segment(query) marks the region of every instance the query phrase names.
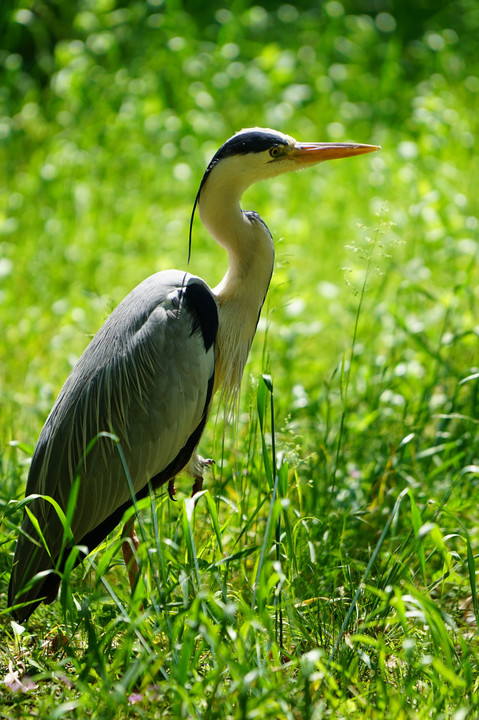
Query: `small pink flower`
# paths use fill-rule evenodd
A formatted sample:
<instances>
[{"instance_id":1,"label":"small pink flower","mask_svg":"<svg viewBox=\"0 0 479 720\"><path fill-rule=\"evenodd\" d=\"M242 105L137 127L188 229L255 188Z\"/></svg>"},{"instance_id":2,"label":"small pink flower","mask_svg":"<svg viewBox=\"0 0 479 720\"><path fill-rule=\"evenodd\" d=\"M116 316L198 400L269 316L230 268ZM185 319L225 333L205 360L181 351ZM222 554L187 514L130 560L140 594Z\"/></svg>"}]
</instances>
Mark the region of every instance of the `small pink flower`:
<instances>
[{"instance_id":1,"label":"small pink flower","mask_svg":"<svg viewBox=\"0 0 479 720\"><path fill-rule=\"evenodd\" d=\"M131 704L135 704L142 701L144 696L140 693L132 693L128 698L128 703Z\"/></svg>"},{"instance_id":2,"label":"small pink flower","mask_svg":"<svg viewBox=\"0 0 479 720\"><path fill-rule=\"evenodd\" d=\"M20 678L20 670L14 670L11 660L9 663L9 671L3 681L6 687L13 693L21 692L26 693L36 688L35 683L26 675Z\"/></svg>"}]
</instances>

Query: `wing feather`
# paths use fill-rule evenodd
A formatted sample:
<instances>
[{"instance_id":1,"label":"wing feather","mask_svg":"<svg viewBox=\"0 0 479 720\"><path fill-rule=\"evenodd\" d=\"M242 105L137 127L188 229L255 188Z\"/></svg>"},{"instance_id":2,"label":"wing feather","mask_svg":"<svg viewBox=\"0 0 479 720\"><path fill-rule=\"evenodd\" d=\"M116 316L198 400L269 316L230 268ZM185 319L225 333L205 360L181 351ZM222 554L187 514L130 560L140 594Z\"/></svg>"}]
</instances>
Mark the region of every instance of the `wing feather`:
<instances>
[{"instance_id":1,"label":"wing feather","mask_svg":"<svg viewBox=\"0 0 479 720\"><path fill-rule=\"evenodd\" d=\"M120 445L135 493L143 493L152 477L166 482L165 472L170 469L176 473L186 466L197 444L208 414L214 378L214 343L218 320L215 298L203 280L179 271L168 271L153 275L135 288L113 312L87 348L66 381L40 435L32 461L25 494L49 495L65 510L75 475L80 476L80 487L71 527L76 543L92 538L100 543L99 535L131 501L131 495L119 450ZM9 596L12 603L25 583L41 570L52 569L52 561L34 540L36 534L29 519L25 516L16 549ZM58 558L64 532L52 504L38 498L29 505L40 524L54 561ZM20 601L36 599L44 588L36 588L20 597ZM118 437L118 445L110 436Z\"/></svg>"}]
</instances>

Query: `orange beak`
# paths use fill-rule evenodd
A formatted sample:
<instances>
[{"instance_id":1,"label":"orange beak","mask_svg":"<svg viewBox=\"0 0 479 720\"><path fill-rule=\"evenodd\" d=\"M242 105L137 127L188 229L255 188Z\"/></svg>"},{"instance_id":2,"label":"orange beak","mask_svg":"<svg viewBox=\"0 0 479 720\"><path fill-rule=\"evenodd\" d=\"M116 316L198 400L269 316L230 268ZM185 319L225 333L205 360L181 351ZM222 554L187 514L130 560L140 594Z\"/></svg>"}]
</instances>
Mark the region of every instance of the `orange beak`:
<instances>
[{"instance_id":1,"label":"orange beak","mask_svg":"<svg viewBox=\"0 0 479 720\"><path fill-rule=\"evenodd\" d=\"M300 165L305 166L332 159L336 159L355 156L378 151L382 148L380 146L354 143L296 143L288 154L290 158Z\"/></svg>"}]
</instances>

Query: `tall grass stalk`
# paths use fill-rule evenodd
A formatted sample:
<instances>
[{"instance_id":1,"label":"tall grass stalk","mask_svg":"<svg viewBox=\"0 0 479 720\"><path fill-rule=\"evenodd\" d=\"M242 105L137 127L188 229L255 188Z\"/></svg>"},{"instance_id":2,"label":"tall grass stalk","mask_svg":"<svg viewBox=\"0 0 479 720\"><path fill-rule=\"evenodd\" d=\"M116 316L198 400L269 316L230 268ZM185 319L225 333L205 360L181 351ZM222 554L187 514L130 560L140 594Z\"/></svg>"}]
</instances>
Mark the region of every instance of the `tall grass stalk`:
<instances>
[{"instance_id":1,"label":"tall grass stalk","mask_svg":"<svg viewBox=\"0 0 479 720\"><path fill-rule=\"evenodd\" d=\"M331 480L331 493L335 493L337 473L339 468L341 455L342 446L347 428L346 428L348 409L348 396L352 371L355 360L355 353L358 336L359 324L362 308L366 293L367 283L370 274L373 257L380 229L376 228L374 232L367 256L365 269L360 289L358 301L354 321L353 332L349 354L349 360L343 355L340 372L340 385L342 405L342 409L336 447L335 458Z\"/></svg>"}]
</instances>

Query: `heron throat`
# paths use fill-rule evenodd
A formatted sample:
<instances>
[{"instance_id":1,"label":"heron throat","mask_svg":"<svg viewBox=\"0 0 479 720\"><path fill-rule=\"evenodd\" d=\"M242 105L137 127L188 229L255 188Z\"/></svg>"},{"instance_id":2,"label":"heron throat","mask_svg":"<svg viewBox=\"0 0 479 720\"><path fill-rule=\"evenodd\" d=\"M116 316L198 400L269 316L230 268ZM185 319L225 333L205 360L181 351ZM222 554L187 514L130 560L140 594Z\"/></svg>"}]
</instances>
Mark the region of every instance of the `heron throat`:
<instances>
[{"instance_id":1,"label":"heron throat","mask_svg":"<svg viewBox=\"0 0 479 720\"><path fill-rule=\"evenodd\" d=\"M266 225L257 213L242 211L240 203L243 192L251 183L251 179L233 172L228 159L220 163L211 173L202 187L198 204L199 214L203 224L218 244L225 248L228 254L228 268L222 280L213 290L217 301L219 322L215 353L215 391L220 389L222 400L229 409L233 409L239 391L244 369L273 272L274 254L273 239Z\"/></svg>"}]
</instances>

